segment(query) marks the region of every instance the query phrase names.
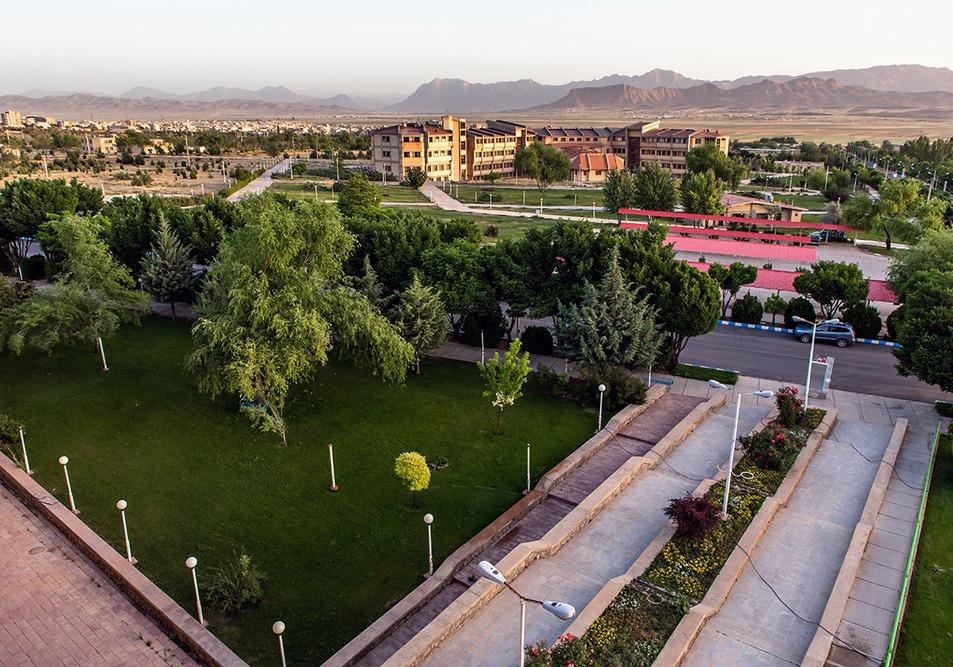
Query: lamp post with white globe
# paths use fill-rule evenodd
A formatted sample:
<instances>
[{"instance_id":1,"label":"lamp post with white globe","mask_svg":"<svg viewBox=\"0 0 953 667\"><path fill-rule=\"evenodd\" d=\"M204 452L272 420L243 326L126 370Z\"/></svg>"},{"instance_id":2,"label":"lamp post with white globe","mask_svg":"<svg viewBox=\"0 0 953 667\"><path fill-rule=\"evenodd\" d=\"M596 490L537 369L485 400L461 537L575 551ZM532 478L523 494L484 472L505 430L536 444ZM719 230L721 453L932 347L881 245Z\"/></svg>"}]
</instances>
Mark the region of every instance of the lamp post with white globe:
<instances>
[{"instance_id":1,"label":"lamp post with white globe","mask_svg":"<svg viewBox=\"0 0 953 667\"><path fill-rule=\"evenodd\" d=\"M272 625L272 630L278 637L281 660L282 667L286 667L286 661L282 635L285 629L285 624L281 621L277 621Z\"/></svg>"}]
</instances>

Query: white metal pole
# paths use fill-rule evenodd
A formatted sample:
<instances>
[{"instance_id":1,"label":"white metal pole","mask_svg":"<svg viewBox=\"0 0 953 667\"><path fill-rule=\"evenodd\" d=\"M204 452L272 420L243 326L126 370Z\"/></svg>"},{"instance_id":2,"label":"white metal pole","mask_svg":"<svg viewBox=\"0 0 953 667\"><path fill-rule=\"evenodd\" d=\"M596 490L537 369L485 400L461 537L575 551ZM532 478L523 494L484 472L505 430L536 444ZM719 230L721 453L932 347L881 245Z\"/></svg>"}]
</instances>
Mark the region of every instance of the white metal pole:
<instances>
[{"instance_id":1,"label":"white metal pole","mask_svg":"<svg viewBox=\"0 0 953 667\"><path fill-rule=\"evenodd\" d=\"M740 407L743 394L739 393L737 397L735 421L734 422L732 438L730 446L729 459L726 475L722 514L722 519L728 519L728 514L727 512L731 480L733 472L733 464L735 445L737 437L738 426L740 414Z\"/></svg>"},{"instance_id":2,"label":"white metal pole","mask_svg":"<svg viewBox=\"0 0 953 667\"><path fill-rule=\"evenodd\" d=\"M34 474L30 468L25 441L23 430L24 429L20 428L19 433L21 441L22 451L24 459L25 472L29 475Z\"/></svg>"},{"instance_id":3,"label":"white metal pole","mask_svg":"<svg viewBox=\"0 0 953 667\"><path fill-rule=\"evenodd\" d=\"M97 339L103 363L103 370L108 371L109 369L107 364L101 337L97 337Z\"/></svg>"},{"instance_id":4,"label":"white metal pole","mask_svg":"<svg viewBox=\"0 0 953 667\"><path fill-rule=\"evenodd\" d=\"M812 368L813 364L813 355L815 344L817 322L813 323L811 343L809 355L809 360L804 399L804 409L807 410L808 408Z\"/></svg>"},{"instance_id":5,"label":"white metal pole","mask_svg":"<svg viewBox=\"0 0 953 667\"><path fill-rule=\"evenodd\" d=\"M197 607L198 619L203 626L207 625L204 619L196 573L197 559L194 557L189 557L186 562L187 567L191 570Z\"/></svg>"},{"instance_id":6,"label":"white metal pole","mask_svg":"<svg viewBox=\"0 0 953 667\"><path fill-rule=\"evenodd\" d=\"M481 330L481 363L485 365L485 351L484 336L484 332L485 331Z\"/></svg>"},{"instance_id":7,"label":"white metal pole","mask_svg":"<svg viewBox=\"0 0 953 667\"><path fill-rule=\"evenodd\" d=\"M127 560L131 563L135 563L135 559L132 557L126 517L125 515L125 511L127 504L125 500L121 500L117 502L117 507L121 513L124 537L127 555Z\"/></svg>"},{"instance_id":8,"label":"white metal pole","mask_svg":"<svg viewBox=\"0 0 953 667\"><path fill-rule=\"evenodd\" d=\"M531 448L530 443L527 443L526 453L527 469L527 486L526 490L528 494L531 490Z\"/></svg>"},{"instance_id":9,"label":"white metal pole","mask_svg":"<svg viewBox=\"0 0 953 667\"><path fill-rule=\"evenodd\" d=\"M59 463L63 466L66 483L67 484L68 496L72 512L75 514L79 513L75 505L73 493L71 488L71 484L67 466L69 459L65 455L59 458Z\"/></svg>"},{"instance_id":10,"label":"white metal pole","mask_svg":"<svg viewBox=\"0 0 953 667\"><path fill-rule=\"evenodd\" d=\"M432 526L429 522L427 525L428 539L428 572L431 577L433 574L433 560L432 537Z\"/></svg>"},{"instance_id":11,"label":"white metal pole","mask_svg":"<svg viewBox=\"0 0 953 667\"><path fill-rule=\"evenodd\" d=\"M605 389L604 385L600 385L599 408L598 421L597 432L602 431L603 398Z\"/></svg>"},{"instance_id":12,"label":"white metal pole","mask_svg":"<svg viewBox=\"0 0 953 667\"><path fill-rule=\"evenodd\" d=\"M336 484L335 471L333 452L333 445L329 443L328 447L329 449L330 468L331 474L331 483L330 490L335 491L339 490Z\"/></svg>"},{"instance_id":13,"label":"white metal pole","mask_svg":"<svg viewBox=\"0 0 953 667\"><path fill-rule=\"evenodd\" d=\"M520 616L520 632L519 655L519 667L525 667L525 656L524 652L525 638L525 621L526 599L520 596L521 605Z\"/></svg>"}]
</instances>

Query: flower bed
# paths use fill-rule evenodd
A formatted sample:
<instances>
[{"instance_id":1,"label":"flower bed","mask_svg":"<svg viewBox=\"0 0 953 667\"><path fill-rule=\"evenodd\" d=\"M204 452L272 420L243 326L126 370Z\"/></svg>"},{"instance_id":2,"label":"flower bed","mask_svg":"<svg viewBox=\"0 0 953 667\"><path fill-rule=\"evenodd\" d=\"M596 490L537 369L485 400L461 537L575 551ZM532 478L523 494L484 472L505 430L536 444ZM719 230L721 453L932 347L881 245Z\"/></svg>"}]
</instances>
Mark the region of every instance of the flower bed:
<instances>
[{"instance_id":1,"label":"flower bed","mask_svg":"<svg viewBox=\"0 0 953 667\"><path fill-rule=\"evenodd\" d=\"M598 667L650 667L683 616L703 598L767 497L776 492L812 432L823 420L826 411L815 409L804 411L793 387L783 387L776 396L780 415L787 423L770 422L762 431L739 439L749 450L736 467L729 499L729 517L699 536L677 531L641 576L628 584L593 623L582 637L563 635L550 647L543 641L527 648L527 664L533 667L587 665ZM705 497L720 508L724 491L724 481L711 486Z\"/></svg>"}]
</instances>

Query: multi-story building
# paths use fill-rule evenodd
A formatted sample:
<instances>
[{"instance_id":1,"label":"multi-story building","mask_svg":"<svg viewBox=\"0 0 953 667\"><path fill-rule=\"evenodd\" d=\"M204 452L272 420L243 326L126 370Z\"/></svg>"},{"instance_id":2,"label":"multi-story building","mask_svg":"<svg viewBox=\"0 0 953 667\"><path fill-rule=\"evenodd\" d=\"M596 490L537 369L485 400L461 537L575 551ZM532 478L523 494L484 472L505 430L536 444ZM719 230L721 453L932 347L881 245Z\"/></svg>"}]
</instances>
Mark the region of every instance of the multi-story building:
<instances>
[{"instance_id":1,"label":"multi-story building","mask_svg":"<svg viewBox=\"0 0 953 667\"><path fill-rule=\"evenodd\" d=\"M117 152L115 137L107 136L87 136L82 137L82 152L89 154L96 154L101 153L105 155L116 154Z\"/></svg>"},{"instance_id":2,"label":"multi-story building","mask_svg":"<svg viewBox=\"0 0 953 667\"><path fill-rule=\"evenodd\" d=\"M686 171L686 153L699 145L713 143L727 155L729 137L709 130L661 129L659 120L636 123L622 128L529 127L510 121L488 121L482 126L468 126L466 120L452 116L443 116L439 122L405 123L377 129L372 132L372 148L374 169L402 180L410 168L419 167L433 180L475 180L494 172L504 177L516 176L515 155L534 140L556 146L577 160L574 180L593 182L606 171L615 168L635 169L648 162L657 162L681 180ZM596 159L579 157L580 153L613 155L619 159L598 161L607 168L590 168Z\"/></svg>"},{"instance_id":3,"label":"multi-story building","mask_svg":"<svg viewBox=\"0 0 953 667\"><path fill-rule=\"evenodd\" d=\"M0 113L0 125L7 127L22 127L22 121L20 113L18 111L8 110L7 111Z\"/></svg>"}]
</instances>

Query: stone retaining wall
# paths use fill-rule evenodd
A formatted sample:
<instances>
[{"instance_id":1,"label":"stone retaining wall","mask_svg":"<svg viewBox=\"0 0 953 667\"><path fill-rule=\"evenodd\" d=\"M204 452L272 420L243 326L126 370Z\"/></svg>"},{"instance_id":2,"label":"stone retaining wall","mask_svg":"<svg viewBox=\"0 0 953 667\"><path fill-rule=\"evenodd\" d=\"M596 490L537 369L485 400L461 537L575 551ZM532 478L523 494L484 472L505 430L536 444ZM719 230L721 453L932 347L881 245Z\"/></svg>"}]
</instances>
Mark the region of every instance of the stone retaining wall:
<instances>
[{"instance_id":1,"label":"stone retaining wall","mask_svg":"<svg viewBox=\"0 0 953 667\"><path fill-rule=\"evenodd\" d=\"M137 607L157 622L162 628L171 633L195 655L198 660L214 667L247 667L246 663L115 550L97 534L4 455L0 454L0 482L19 498L25 505L60 531L65 537L128 596Z\"/></svg>"}]
</instances>

